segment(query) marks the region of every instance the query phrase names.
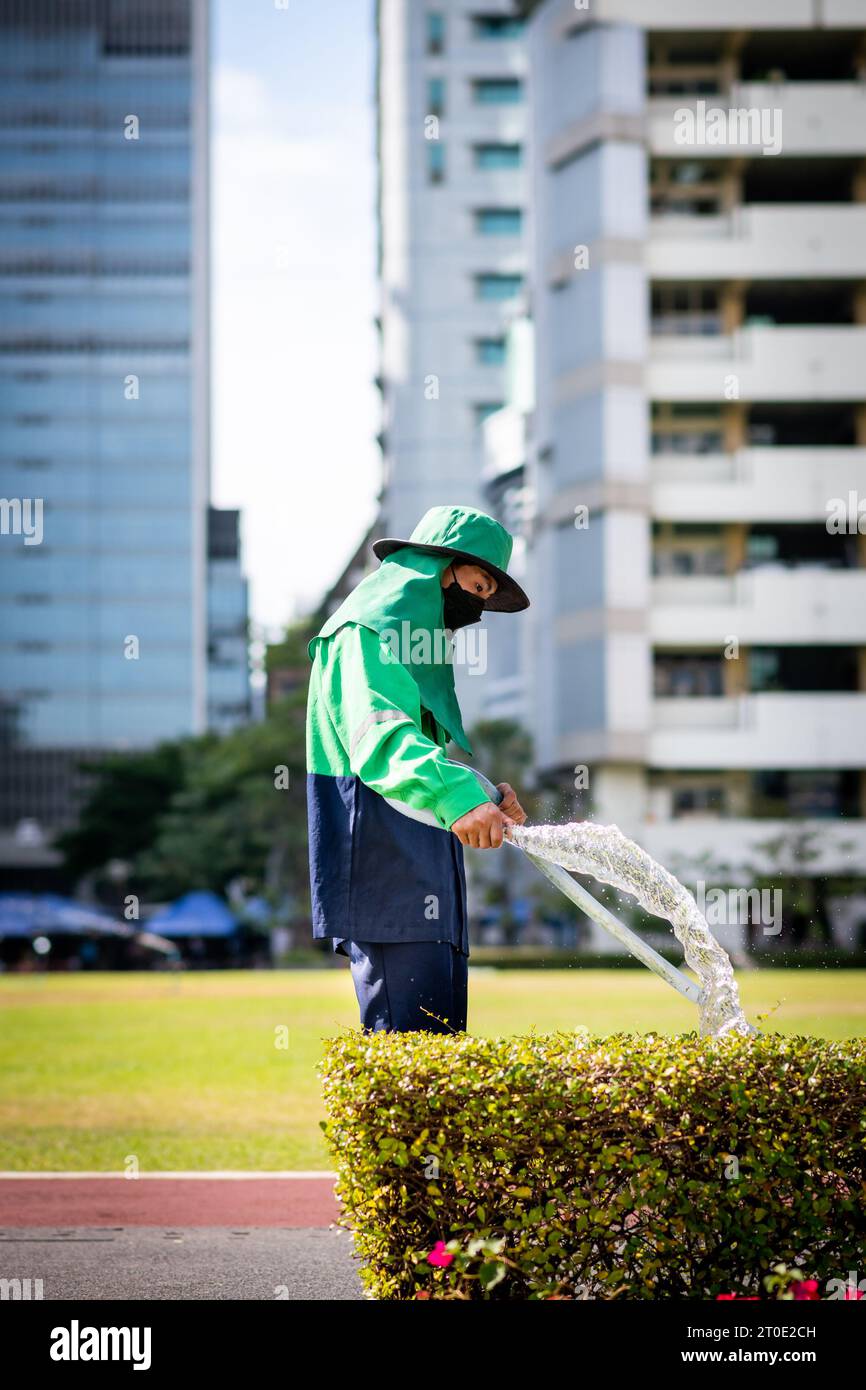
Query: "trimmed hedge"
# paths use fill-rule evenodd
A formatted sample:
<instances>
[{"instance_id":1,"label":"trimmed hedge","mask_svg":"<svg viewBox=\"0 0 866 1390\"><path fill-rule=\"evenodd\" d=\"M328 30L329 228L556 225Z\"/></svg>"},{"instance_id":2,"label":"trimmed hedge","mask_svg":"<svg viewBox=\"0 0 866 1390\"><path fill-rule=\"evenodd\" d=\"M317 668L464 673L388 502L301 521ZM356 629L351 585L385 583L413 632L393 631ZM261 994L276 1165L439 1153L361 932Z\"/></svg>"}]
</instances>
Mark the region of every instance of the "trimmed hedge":
<instances>
[{"instance_id":1,"label":"trimmed hedge","mask_svg":"<svg viewBox=\"0 0 866 1390\"><path fill-rule=\"evenodd\" d=\"M719 1293L760 1294L761 1280L780 1260L823 1282L866 1267L866 1039L839 1042L775 1035L706 1041L693 1034L676 1037L622 1034L600 1039L583 1033L504 1038L354 1031L328 1042L322 1068L327 1121L323 1126L338 1174L337 1192L345 1207L342 1222L353 1230L367 1292L378 1299L713 1298Z\"/></svg>"}]
</instances>

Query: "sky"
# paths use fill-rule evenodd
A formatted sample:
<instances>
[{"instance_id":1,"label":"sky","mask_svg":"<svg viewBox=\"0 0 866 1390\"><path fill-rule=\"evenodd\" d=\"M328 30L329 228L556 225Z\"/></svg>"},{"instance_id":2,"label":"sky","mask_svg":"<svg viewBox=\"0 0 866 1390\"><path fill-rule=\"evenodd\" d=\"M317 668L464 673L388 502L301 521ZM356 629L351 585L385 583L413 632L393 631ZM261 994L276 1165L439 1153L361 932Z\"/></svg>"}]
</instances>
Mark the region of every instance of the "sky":
<instances>
[{"instance_id":1,"label":"sky","mask_svg":"<svg viewBox=\"0 0 866 1390\"><path fill-rule=\"evenodd\" d=\"M212 501L217 507L241 507L244 568L250 581L250 617L274 635L295 616L313 607L343 568L373 518L380 479L376 350L374 48L374 0L215 0L212 42Z\"/></svg>"}]
</instances>

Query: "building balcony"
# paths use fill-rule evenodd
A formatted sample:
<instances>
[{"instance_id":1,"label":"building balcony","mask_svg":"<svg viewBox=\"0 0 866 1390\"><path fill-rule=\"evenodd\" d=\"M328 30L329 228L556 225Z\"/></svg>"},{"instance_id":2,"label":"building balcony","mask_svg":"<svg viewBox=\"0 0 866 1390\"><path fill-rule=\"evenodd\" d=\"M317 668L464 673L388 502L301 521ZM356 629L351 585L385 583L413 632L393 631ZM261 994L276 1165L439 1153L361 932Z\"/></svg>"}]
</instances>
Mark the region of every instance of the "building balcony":
<instances>
[{"instance_id":1,"label":"building balcony","mask_svg":"<svg viewBox=\"0 0 866 1390\"><path fill-rule=\"evenodd\" d=\"M861 277L866 275L866 206L855 204L804 205L802 204L738 206L732 213L716 216L656 216L651 219L646 263L649 277L661 280L827 278Z\"/></svg>"},{"instance_id":2,"label":"building balcony","mask_svg":"<svg viewBox=\"0 0 866 1390\"><path fill-rule=\"evenodd\" d=\"M491 414L482 425L483 451L482 481L488 482L524 466L527 461L528 439L528 415L512 406L507 406Z\"/></svg>"},{"instance_id":3,"label":"building balcony","mask_svg":"<svg viewBox=\"0 0 866 1390\"><path fill-rule=\"evenodd\" d=\"M680 29L685 33L698 32L708 27L711 18L718 18L708 4L700 4L687 0L674 8L670 0L603 0L592 8L596 18L606 23L633 24L649 30ZM809 0L796 0L780 15L778 0L729 0L724 17L726 27L749 29L776 29L783 26L795 30L810 29L815 21ZM858 0L825 0L825 23L832 25L853 22ZM565 32L574 31L586 20L586 15L571 15L569 24L562 22ZM576 8L569 4L563 10Z\"/></svg>"},{"instance_id":4,"label":"building balcony","mask_svg":"<svg viewBox=\"0 0 866 1390\"><path fill-rule=\"evenodd\" d=\"M844 645L866 643L866 570L836 570L804 565L796 568L764 566L728 577L689 576L653 579L651 590L650 632L653 643L666 646L705 646L709 643L722 645L734 634L743 645L761 644Z\"/></svg>"},{"instance_id":5,"label":"building balcony","mask_svg":"<svg viewBox=\"0 0 866 1390\"><path fill-rule=\"evenodd\" d=\"M746 449L730 454L694 455L655 455L651 464L652 508L654 517L668 521L725 522L729 521L826 522L828 501L835 498L847 499L850 490L859 489L866 474L866 449L850 447L825 448L804 446Z\"/></svg>"},{"instance_id":6,"label":"building balcony","mask_svg":"<svg viewBox=\"0 0 866 1390\"><path fill-rule=\"evenodd\" d=\"M527 138L528 120L527 104L523 103L495 105L487 106L469 101L457 103L452 101L447 112L442 118L443 126L447 129L459 129L461 138L471 145L481 143L523 144Z\"/></svg>"},{"instance_id":7,"label":"building balcony","mask_svg":"<svg viewBox=\"0 0 866 1390\"><path fill-rule=\"evenodd\" d=\"M652 400L707 401L722 400L727 389L729 399L788 401L860 401L866 392L866 327L850 325L828 326L753 326L743 328L730 335L658 335L651 337L646 386Z\"/></svg>"},{"instance_id":8,"label":"building balcony","mask_svg":"<svg viewBox=\"0 0 866 1390\"><path fill-rule=\"evenodd\" d=\"M654 699L648 761L653 767L678 769L735 768L790 769L832 767L866 768L866 693L805 694L784 692L713 698Z\"/></svg>"},{"instance_id":9,"label":"building balcony","mask_svg":"<svg viewBox=\"0 0 866 1390\"><path fill-rule=\"evenodd\" d=\"M772 142L774 125L781 147L775 152L787 157L821 155L852 156L866 154L866 85L856 82L784 82L736 84L726 93L703 96L668 96L651 98L647 106L648 141L652 155L682 158L726 158L758 155ZM725 143L709 144L696 125L694 143L680 143L676 137L679 126L674 115L686 107L696 112L701 101L703 112L741 110L763 113L766 124L762 135L757 121L738 141L737 131L729 132ZM771 122L770 113L782 113Z\"/></svg>"},{"instance_id":10,"label":"building balcony","mask_svg":"<svg viewBox=\"0 0 866 1390\"><path fill-rule=\"evenodd\" d=\"M640 844L660 863L692 871L712 883L713 869L731 865L733 881L740 881L736 868L744 870L742 878L747 884L752 876L776 871L784 876L798 873L844 875L854 872L866 861L866 820L839 818L782 820L708 817L650 820L641 827ZM810 857L806 866L796 857L797 841L807 843ZM774 843L780 844L780 853L774 856L765 846Z\"/></svg>"}]
</instances>

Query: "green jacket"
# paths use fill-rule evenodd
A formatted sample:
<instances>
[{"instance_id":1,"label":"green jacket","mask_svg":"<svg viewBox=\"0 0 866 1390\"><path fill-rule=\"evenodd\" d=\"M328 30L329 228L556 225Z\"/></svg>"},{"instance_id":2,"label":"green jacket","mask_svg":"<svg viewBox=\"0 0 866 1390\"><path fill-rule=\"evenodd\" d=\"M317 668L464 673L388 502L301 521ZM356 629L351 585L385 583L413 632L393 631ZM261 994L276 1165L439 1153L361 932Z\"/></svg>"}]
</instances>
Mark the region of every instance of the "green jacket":
<instances>
[{"instance_id":1,"label":"green jacket","mask_svg":"<svg viewBox=\"0 0 866 1390\"><path fill-rule=\"evenodd\" d=\"M445 640L442 574L452 559L440 546L452 546L504 569L511 554L511 538L496 520L470 508L442 507L428 512L415 532L424 544L405 543L384 557L380 568L364 577L308 645L312 663L307 715L307 788L313 935L324 939L379 942L445 940L469 954L463 847L450 829L456 820L490 798L467 765L450 763L445 753L449 737L471 754L456 697L450 639Z\"/></svg>"},{"instance_id":2,"label":"green jacket","mask_svg":"<svg viewBox=\"0 0 866 1390\"><path fill-rule=\"evenodd\" d=\"M370 789L419 812L427 812L427 821L445 830L468 811L490 799L468 766L446 761L446 731L422 705L418 685L379 633L352 621L341 627L330 637L318 643L310 681L307 730L307 773L359 779Z\"/></svg>"}]
</instances>

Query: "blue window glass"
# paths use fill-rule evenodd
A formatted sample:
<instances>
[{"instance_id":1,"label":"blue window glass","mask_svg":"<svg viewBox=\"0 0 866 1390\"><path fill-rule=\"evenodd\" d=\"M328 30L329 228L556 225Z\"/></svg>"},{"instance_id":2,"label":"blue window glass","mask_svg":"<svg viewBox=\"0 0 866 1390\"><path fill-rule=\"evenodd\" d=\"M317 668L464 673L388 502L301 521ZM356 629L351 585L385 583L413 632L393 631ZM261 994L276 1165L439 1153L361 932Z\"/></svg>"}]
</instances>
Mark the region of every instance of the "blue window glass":
<instances>
[{"instance_id":1,"label":"blue window glass","mask_svg":"<svg viewBox=\"0 0 866 1390\"><path fill-rule=\"evenodd\" d=\"M445 106L445 80L439 77L429 78L428 85L427 110L429 114L441 116L444 112Z\"/></svg>"},{"instance_id":2,"label":"blue window glass","mask_svg":"<svg viewBox=\"0 0 866 1390\"><path fill-rule=\"evenodd\" d=\"M478 15L472 17L472 29L473 37L477 39L511 39L518 38L522 35L525 25L523 20L517 17Z\"/></svg>"},{"instance_id":3,"label":"blue window glass","mask_svg":"<svg viewBox=\"0 0 866 1390\"><path fill-rule=\"evenodd\" d=\"M475 403L473 410L476 426L481 426L487 418L503 408L503 402Z\"/></svg>"},{"instance_id":4,"label":"blue window glass","mask_svg":"<svg viewBox=\"0 0 866 1390\"><path fill-rule=\"evenodd\" d=\"M495 235L518 236L522 230L522 213L520 209L482 209L475 212L476 231L483 235Z\"/></svg>"},{"instance_id":5,"label":"blue window glass","mask_svg":"<svg viewBox=\"0 0 866 1390\"><path fill-rule=\"evenodd\" d=\"M440 12L427 12L426 21L426 40L427 52L431 54L439 54L444 51L445 43L445 22L444 15Z\"/></svg>"},{"instance_id":6,"label":"blue window glass","mask_svg":"<svg viewBox=\"0 0 866 1390\"><path fill-rule=\"evenodd\" d=\"M521 102L523 98L523 83L516 78L477 79L472 83L474 100L480 104L515 104Z\"/></svg>"},{"instance_id":7,"label":"blue window glass","mask_svg":"<svg viewBox=\"0 0 866 1390\"><path fill-rule=\"evenodd\" d=\"M479 363L486 365L504 365L506 358L506 343L504 337L484 337L476 340L476 358Z\"/></svg>"},{"instance_id":8,"label":"blue window glass","mask_svg":"<svg viewBox=\"0 0 866 1390\"><path fill-rule=\"evenodd\" d=\"M476 168L485 169L510 169L520 167L522 163L522 147L518 144L487 143L474 145L474 162Z\"/></svg>"},{"instance_id":9,"label":"blue window glass","mask_svg":"<svg viewBox=\"0 0 866 1390\"><path fill-rule=\"evenodd\" d=\"M427 159L428 179L429 183L440 183L444 181L445 173L445 156L444 145L438 141L428 141L427 146Z\"/></svg>"},{"instance_id":10,"label":"blue window glass","mask_svg":"<svg viewBox=\"0 0 866 1390\"><path fill-rule=\"evenodd\" d=\"M523 276L519 274L487 273L476 276L476 297L483 300L505 300L513 298L519 294L523 286Z\"/></svg>"},{"instance_id":11,"label":"blue window glass","mask_svg":"<svg viewBox=\"0 0 866 1390\"><path fill-rule=\"evenodd\" d=\"M189 195L197 151L198 56L189 0L163 5L124 0L116 4L0 5L4 81L0 86L0 448L0 496L43 499L43 539L39 545L0 545L0 699L16 741L54 749L142 744L190 733L197 718L193 693L208 676L200 663L199 590L205 579L200 546L193 342L198 325L192 271L197 227ZM20 812L51 825L75 809L36 765L24 774ZM131 632L142 641L142 662L123 660L121 642Z\"/></svg>"}]
</instances>

